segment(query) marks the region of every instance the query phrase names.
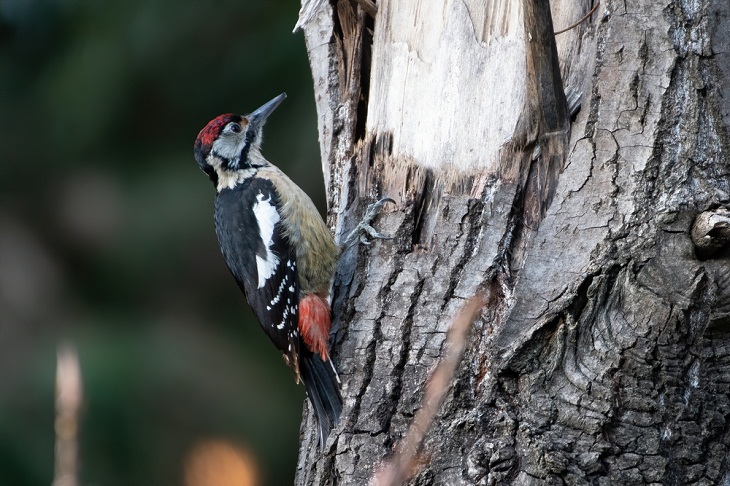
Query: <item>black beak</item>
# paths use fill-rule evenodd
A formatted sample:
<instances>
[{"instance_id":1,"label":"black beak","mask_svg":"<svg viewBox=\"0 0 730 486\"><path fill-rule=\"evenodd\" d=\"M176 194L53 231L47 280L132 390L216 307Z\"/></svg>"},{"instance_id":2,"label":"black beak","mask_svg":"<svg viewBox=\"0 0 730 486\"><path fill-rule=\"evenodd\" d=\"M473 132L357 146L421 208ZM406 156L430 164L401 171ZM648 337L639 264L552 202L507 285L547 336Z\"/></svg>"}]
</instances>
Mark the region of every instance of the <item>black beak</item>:
<instances>
[{"instance_id":1,"label":"black beak","mask_svg":"<svg viewBox=\"0 0 730 486\"><path fill-rule=\"evenodd\" d=\"M286 97L286 93L282 93L259 108L247 116L250 126L255 129L261 128L268 117Z\"/></svg>"}]
</instances>

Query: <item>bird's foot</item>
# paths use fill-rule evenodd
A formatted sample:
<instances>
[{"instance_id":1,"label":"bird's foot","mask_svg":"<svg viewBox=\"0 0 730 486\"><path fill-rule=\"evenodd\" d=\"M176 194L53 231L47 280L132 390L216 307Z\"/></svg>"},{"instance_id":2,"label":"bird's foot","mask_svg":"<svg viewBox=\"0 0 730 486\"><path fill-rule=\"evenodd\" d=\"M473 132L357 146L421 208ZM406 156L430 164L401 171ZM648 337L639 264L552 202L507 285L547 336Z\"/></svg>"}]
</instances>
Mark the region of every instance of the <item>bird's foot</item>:
<instances>
[{"instance_id":1,"label":"bird's foot","mask_svg":"<svg viewBox=\"0 0 730 486\"><path fill-rule=\"evenodd\" d=\"M369 205L362 220L354 230L349 234L344 243L343 247L347 248L358 240L365 245L370 245L372 239L392 239L392 236L379 232L372 227L372 222L381 212L386 203L391 203L395 204L394 200L390 198L384 198Z\"/></svg>"}]
</instances>

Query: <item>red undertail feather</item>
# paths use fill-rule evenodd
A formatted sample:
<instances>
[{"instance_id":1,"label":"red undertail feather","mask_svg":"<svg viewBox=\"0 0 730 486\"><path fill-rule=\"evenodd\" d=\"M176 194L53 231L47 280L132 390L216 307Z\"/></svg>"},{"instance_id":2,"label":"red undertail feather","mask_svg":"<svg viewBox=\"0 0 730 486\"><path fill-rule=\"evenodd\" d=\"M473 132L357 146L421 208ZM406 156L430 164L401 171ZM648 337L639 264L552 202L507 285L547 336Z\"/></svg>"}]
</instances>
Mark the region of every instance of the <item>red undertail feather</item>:
<instances>
[{"instance_id":1,"label":"red undertail feather","mask_svg":"<svg viewBox=\"0 0 730 486\"><path fill-rule=\"evenodd\" d=\"M329 336L331 325L330 308L327 300L320 296L315 294L307 294L299 301L299 320L298 325L301 336L304 342L312 352L319 354L323 361L329 361Z\"/></svg>"}]
</instances>

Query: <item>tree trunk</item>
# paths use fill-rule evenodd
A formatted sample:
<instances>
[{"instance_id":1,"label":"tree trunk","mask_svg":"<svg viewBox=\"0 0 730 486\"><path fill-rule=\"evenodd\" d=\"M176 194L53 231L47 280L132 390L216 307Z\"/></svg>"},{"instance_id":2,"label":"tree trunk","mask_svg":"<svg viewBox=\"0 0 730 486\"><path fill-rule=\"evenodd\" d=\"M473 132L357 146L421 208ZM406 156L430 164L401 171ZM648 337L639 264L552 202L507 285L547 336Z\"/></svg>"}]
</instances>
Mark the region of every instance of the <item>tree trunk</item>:
<instances>
[{"instance_id":1,"label":"tree trunk","mask_svg":"<svg viewBox=\"0 0 730 486\"><path fill-rule=\"evenodd\" d=\"M420 403L428 375L442 353L446 327L465 299L484 291L493 299L472 328L466 354L441 411L428 434L414 484L729 484L730 478L728 417L730 410L730 272L727 250L699 259L689 234L696 215L730 202L727 156L730 152L730 4L725 0L603 1L593 16L557 38L552 34L582 18L594 5L576 0L398 0L379 0L374 20L353 0L330 0L304 28L314 79L322 156L332 225L340 239L356 225L368 203L387 196L398 203L375 222L378 229L396 238L345 251L333 286L334 358L342 379L345 410L323 451L317 449L313 416L305 413L296 484L367 484L375 469L400 441ZM574 93L581 107L573 121L564 92Z\"/></svg>"}]
</instances>

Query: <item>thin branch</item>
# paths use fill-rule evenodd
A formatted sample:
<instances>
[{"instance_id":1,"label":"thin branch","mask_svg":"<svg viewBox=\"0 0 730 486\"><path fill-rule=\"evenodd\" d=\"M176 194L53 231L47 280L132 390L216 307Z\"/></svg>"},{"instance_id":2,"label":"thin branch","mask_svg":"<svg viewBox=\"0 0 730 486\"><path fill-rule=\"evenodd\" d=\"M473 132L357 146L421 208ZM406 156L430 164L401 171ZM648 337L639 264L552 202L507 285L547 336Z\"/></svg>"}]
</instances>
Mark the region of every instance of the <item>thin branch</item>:
<instances>
[{"instance_id":1,"label":"thin branch","mask_svg":"<svg viewBox=\"0 0 730 486\"><path fill-rule=\"evenodd\" d=\"M575 23L564 29L555 32L554 35L558 35L566 32L576 27L582 23L586 20L593 14L600 4L600 0L598 0L591 10L583 17Z\"/></svg>"},{"instance_id":2,"label":"thin branch","mask_svg":"<svg viewBox=\"0 0 730 486\"><path fill-rule=\"evenodd\" d=\"M402 484L408 480L417 472L415 465L426 434L434 420L463 355L465 349L468 332L473 321L486 302L483 297L475 297L468 301L454 320L446 336L445 347L446 351L429 378L422 403L403 439L397 448L393 456L387 463L383 464L373 477L373 485L378 486L394 486Z\"/></svg>"},{"instance_id":3,"label":"thin branch","mask_svg":"<svg viewBox=\"0 0 730 486\"><path fill-rule=\"evenodd\" d=\"M56 436L55 459L55 472L53 486L78 486L78 442L79 412L81 407L83 395L81 373L77 353L71 345L61 345L58 350L57 361L56 388L56 411L55 430Z\"/></svg>"}]
</instances>

